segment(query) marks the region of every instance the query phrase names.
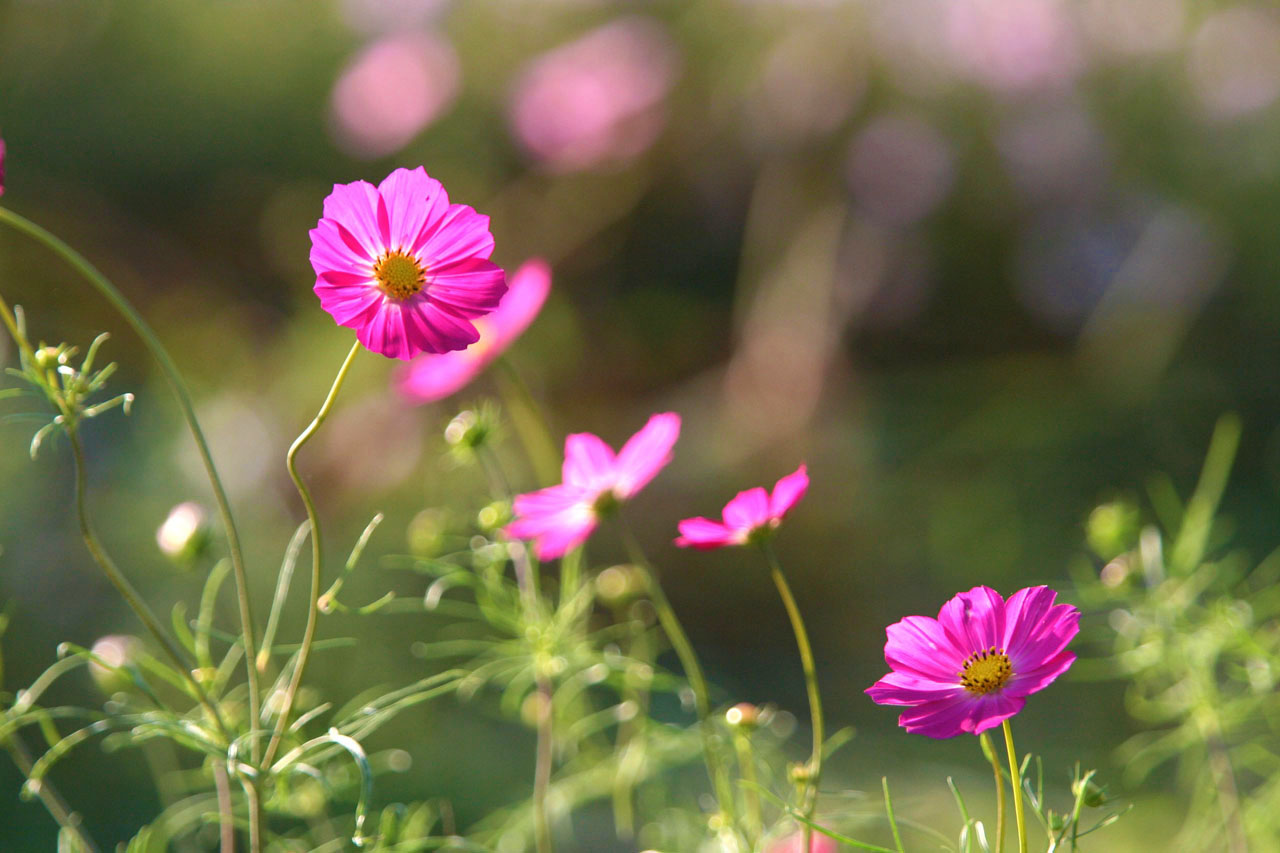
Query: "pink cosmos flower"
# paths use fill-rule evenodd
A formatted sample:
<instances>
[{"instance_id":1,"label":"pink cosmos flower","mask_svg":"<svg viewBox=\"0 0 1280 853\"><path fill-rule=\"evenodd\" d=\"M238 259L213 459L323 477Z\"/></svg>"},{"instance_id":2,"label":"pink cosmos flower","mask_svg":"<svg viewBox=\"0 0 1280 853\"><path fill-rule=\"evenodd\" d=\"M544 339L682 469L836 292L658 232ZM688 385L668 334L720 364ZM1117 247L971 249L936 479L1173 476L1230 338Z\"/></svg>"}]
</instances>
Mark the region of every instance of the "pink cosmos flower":
<instances>
[{"instance_id":1,"label":"pink cosmos flower","mask_svg":"<svg viewBox=\"0 0 1280 853\"><path fill-rule=\"evenodd\" d=\"M1079 611L1068 604L1055 604L1056 592L1044 586L1022 589L1006 600L989 587L978 586L949 600L941 609L937 619L912 615L888 627L885 657L892 671L865 691L878 704L907 706L898 723L909 731L941 739L964 733L978 734L999 724L1021 711L1027 696L1048 686L1074 662L1075 655L1063 649L1078 632Z\"/></svg>"},{"instance_id":2,"label":"pink cosmos flower","mask_svg":"<svg viewBox=\"0 0 1280 853\"><path fill-rule=\"evenodd\" d=\"M629 439L617 455L601 438L587 432L567 436L561 484L516 497L513 508L516 518L504 531L513 538L534 540L538 559L547 560L561 556L587 539L601 518L641 490L672 459L672 449L679 435L681 418L675 413L654 414L642 429Z\"/></svg>"},{"instance_id":3,"label":"pink cosmos flower","mask_svg":"<svg viewBox=\"0 0 1280 853\"><path fill-rule=\"evenodd\" d=\"M474 323L480 334L479 340L465 349L442 354L426 354L416 358L400 372L397 384L403 395L413 402L424 403L447 397L464 387L520 336L538 314L550 290L551 270L544 260L536 258L527 261L509 278L508 291L494 311Z\"/></svg>"},{"instance_id":4,"label":"pink cosmos flower","mask_svg":"<svg viewBox=\"0 0 1280 853\"><path fill-rule=\"evenodd\" d=\"M700 517L684 519L678 525L681 536L674 541L677 546L707 550L728 546L746 544L770 533L779 526L786 514L806 493L809 483L806 466L802 464L795 472L777 481L771 495L762 486L741 492L724 507L722 514L723 523Z\"/></svg>"},{"instance_id":5,"label":"pink cosmos flower","mask_svg":"<svg viewBox=\"0 0 1280 853\"><path fill-rule=\"evenodd\" d=\"M310 234L312 240L311 263L318 276L314 288L323 308L341 325L354 329L361 345L389 357L407 360L418 352L441 353L464 348L480 338L471 321L495 310L506 289L504 272L488 260L495 246L487 218L466 205L450 204L443 186L420 168L394 170L377 188L365 181L336 185L324 202L324 214Z\"/></svg>"}]
</instances>

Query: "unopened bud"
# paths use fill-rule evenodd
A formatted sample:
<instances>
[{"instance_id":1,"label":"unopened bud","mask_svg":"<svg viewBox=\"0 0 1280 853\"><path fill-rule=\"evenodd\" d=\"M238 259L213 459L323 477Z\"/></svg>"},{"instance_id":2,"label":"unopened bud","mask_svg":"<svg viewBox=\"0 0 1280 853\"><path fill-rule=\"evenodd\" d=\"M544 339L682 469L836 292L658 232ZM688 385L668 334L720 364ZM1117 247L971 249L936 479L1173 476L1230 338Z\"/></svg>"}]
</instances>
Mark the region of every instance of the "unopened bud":
<instances>
[{"instance_id":1,"label":"unopened bud","mask_svg":"<svg viewBox=\"0 0 1280 853\"><path fill-rule=\"evenodd\" d=\"M726 721L730 726L747 730L755 729L759 721L759 709L751 703L743 702L735 705L726 711L725 715Z\"/></svg>"},{"instance_id":2,"label":"unopened bud","mask_svg":"<svg viewBox=\"0 0 1280 853\"><path fill-rule=\"evenodd\" d=\"M160 550L171 559L184 566L190 566L204 551L210 542L210 533L207 514L201 505L191 502L184 502L174 507L157 531L156 538Z\"/></svg>"},{"instance_id":3,"label":"unopened bud","mask_svg":"<svg viewBox=\"0 0 1280 853\"><path fill-rule=\"evenodd\" d=\"M130 635L107 635L98 639L90 649L96 660L90 660L89 672L97 686L107 695L127 689L133 685L133 680L128 674L118 671L133 666L143 649L143 644L137 637Z\"/></svg>"}]
</instances>

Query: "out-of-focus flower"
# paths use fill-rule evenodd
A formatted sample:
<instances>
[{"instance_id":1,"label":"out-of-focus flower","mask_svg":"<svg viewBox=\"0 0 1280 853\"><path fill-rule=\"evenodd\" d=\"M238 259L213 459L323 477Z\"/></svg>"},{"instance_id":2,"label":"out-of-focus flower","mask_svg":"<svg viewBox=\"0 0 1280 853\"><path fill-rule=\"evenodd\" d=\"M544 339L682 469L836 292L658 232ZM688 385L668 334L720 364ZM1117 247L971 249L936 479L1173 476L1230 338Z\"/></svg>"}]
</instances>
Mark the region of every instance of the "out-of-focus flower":
<instances>
[{"instance_id":1,"label":"out-of-focus flower","mask_svg":"<svg viewBox=\"0 0 1280 853\"><path fill-rule=\"evenodd\" d=\"M324 307L340 325L355 329L358 341L373 352L405 360L420 352L439 353L465 348L480 338L471 321L494 311L506 290L503 271L488 260L495 246L487 218L465 205L451 204L443 187L420 167L413 170L396 169L377 188L365 181L336 185L324 202L324 214L310 234L312 240L311 263L318 277L314 289Z\"/></svg>"},{"instance_id":2,"label":"out-of-focus flower","mask_svg":"<svg viewBox=\"0 0 1280 853\"><path fill-rule=\"evenodd\" d=\"M941 203L951 186L953 176L952 155L947 141L924 120L910 115L890 115L876 118L853 139L847 172L849 184L860 207L874 220L889 225L908 225L925 217Z\"/></svg>"},{"instance_id":3,"label":"out-of-focus flower","mask_svg":"<svg viewBox=\"0 0 1280 853\"><path fill-rule=\"evenodd\" d=\"M88 667L90 676L103 692L112 693L126 689L133 684L132 678L118 670L133 666L143 649L143 643L137 637L130 635L106 635L96 640L89 651L99 660L91 660Z\"/></svg>"},{"instance_id":4,"label":"out-of-focus flower","mask_svg":"<svg viewBox=\"0 0 1280 853\"><path fill-rule=\"evenodd\" d=\"M209 542L210 532L207 513L202 506L193 502L183 502L174 507L156 532L156 540L161 551L170 558L181 563L190 563L202 552Z\"/></svg>"},{"instance_id":5,"label":"out-of-focus flower","mask_svg":"<svg viewBox=\"0 0 1280 853\"><path fill-rule=\"evenodd\" d=\"M354 31L368 35L374 35L391 32L402 32L432 24L447 8L450 0L340 0L339 9L343 21Z\"/></svg>"},{"instance_id":6,"label":"out-of-focus flower","mask_svg":"<svg viewBox=\"0 0 1280 853\"><path fill-rule=\"evenodd\" d=\"M589 433L571 434L566 440L561 484L516 497L513 508L517 519L504 529L512 538L534 540L537 557L544 560L556 558L584 542L595 528L600 518L608 515L641 490L672 459L672 449L680 431L680 416L674 413L654 414L642 429L630 438L617 454L599 437Z\"/></svg>"},{"instance_id":7,"label":"out-of-focus flower","mask_svg":"<svg viewBox=\"0 0 1280 853\"><path fill-rule=\"evenodd\" d=\"M522 334L539 312L549 292L551 281L551 269L544 260L536 258L525 262L509 279L507 292L493 313L474 322L481 338L465 349L442 354L428 354L417 357L398 374L397 387L406 398L416 403L426 403L449 396L468 384Z\"/></svg>"},{"instance_id":8,"label":"out-of-focus flower","mask_svg":"<svg viewBox=\"0 0 1280 853\"><path fill-rule=\"evenodd\" d=\"M865 691L878 704L907 706L898 721L907 731L941 739L964 733L978 734L1000 724L1023 709L1027 696L1046 687L1074 663L1075 655L1064 650L1078 632L1079 610L1067 604L1055 604L1056 592L1043 585L1016 591L1007 601L989 587L978 586L949 600L941 609L937 619L912 615L888 627L885 658L892 671Z\"/></svg>"},{"instance_id":9,"label":"out-of-focus flower","mask_svg":"<svg viewBox=\"0 0 1280 853\"><path fill-rule=\"evenodd\" d=\"M1209 15L1194 36L1188 56L1188 70L1191 86L1208 117L1223 120L1238 118L1258 111L1272 103L1280 94L1280 23L1271 11L1249 6L1235 6Z\"/></svg>"},{"instance_id":10,"label":"out-of-focus flower","mask_svg":"<svg viewBox=\"0 0 1280 853\"><path fill-rule=\"evenodd\" d=\"M802 464L796 471L778 480L771 494L761 486L741 492L726 504L722 513L723 523L702 517L683 519L678 525L681 536L674 541L677 546L706 550L735 545L743 545L769 535L778 527L787 513L806 493L809 483L806 466Z\"/></svg>"},{"instance_id":11,"label":"out-of-focus flower","mask_svg":"<svg viewBox=\"0 0 1280 853\"><path fill-rule=\"evenodd\" d=\"M803 838L801 833L797 832L775 843L768 848L768 853L802 853L803 847ZM815 831L812 835L809 849L810 853L837 853L840 847L834 839Z\"/></svg>"},{"instance_id":12,"label":"out-of-focus flower","mask_svg":"<svg viewBox=\"0 0 1280 853\"><path fill-rule=\"evenodd\" d=\"M1186 24L1187 10L1183 3L1166 0L1126 0L1120 4L1112 0L1087 0L1080 9L1085 29L1094 43L1113 53L1132 56L1147 56L1174 49L1182 38Z\"/></svg>"},{"instance_id":13,"label":"out-of-focus flower","mask_svg":"<svg viewBox=\"0 0 1280 853\"><path fill-rule=\"evenodd\" d=\"M678 73L677 51L664 30L653 21L635 16L613 21L543 55L525 68L515 86L510 109L510 120L518 140L548 171L567 172L624 162L642 153L657 139L665 122L664 101Z\"/></svg>"},{"instance_id":14,"label":"out-of-focus flower","mask_svg":"<svg viewBox=\"0 0 1280 853\"><path fill-rule=\"evenodd\" d=\"M459 59L450 44L439 36L428 33L400 33L383 37L361 51L342 73L333 90L331 108L333 131L339 144L351 154L371 160L400 150L450 106L458 93L460 78Z\"/></svg>"},{"instance_id":15,"label":"out-of-focus flower","mask_svg":"<svg viewBox=\"0 0 1280 853\"><path fill-rule=\"evenodd\" d=\"M1065 86L1074 78L1082 64L1076 34L1062 0L955 0L944 5L950 50L959 69L981 84L1000 92L1017 93Z\"/></svg>"}]
</instances>

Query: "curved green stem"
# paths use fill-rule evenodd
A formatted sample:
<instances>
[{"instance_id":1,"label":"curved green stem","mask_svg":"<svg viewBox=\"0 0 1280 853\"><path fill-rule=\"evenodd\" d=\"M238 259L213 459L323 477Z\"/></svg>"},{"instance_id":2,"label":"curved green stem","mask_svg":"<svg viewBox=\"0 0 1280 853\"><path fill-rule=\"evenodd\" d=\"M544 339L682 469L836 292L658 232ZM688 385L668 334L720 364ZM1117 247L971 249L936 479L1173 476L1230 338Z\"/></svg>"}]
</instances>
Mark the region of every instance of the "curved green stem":
<instances>
[{"instance_id":1,"label":"curved green stem","mask_svg":"<svg viewBox=\"0 0 1280 853\"><path fill-rule=\"evenodd\" d=\"M303 638L272 736L263 757L262 766L269 767L279 747L309 658L318 620L322 578L322 543L321 528L314 502L296 467L296 455L328 417L361 344L357 341L352 347L341 366L330 390L316 416L305 430L295 439L286 456L286 466L305 507L311 531L312 569L308 616Z\"/></svg>"},{"instance_id":2,"label":"curved green stem","mask_svg":"<svg viewBox=\"0 0 1280 853\"><path fill-rule=\"evenodd\" d=\"M129 606L159 644L176 669L192 689L192 694L204 708L222 737L229 742L231 737L217 709L193 674L190 663L184 660L178 648L130 582L120 571L99 541L89 522L86 497L86 467L82 444L76 428L67 428L67 434L73 453L75 476L75 496L78 519L82 537L91 555Z\"/></svg>"},{"instance_id":3,"label":"curved green stem","mask_svg":"<svg viewBox=\"0 0 1280 853\"><path fill-rule=\"evenodd\" d=\"M1012 786L1016 821L1019 839L1019 853L1028 853L1028 844L1024 816L1021 777L1021 772L1015 748L1010 723L1006 720L1002 723L1010 770L1010 777Z\"/></svg>"},{"instance_id":4,"label":"curved green stem","mask_svg":"<svg viewBox=\"0 0 1280 853\"><path fill-rule=\"evenodd\" d=\"M84 853L98 853L98 848L82 828L80 816L69 808L49 779L40 779L38 785L31 786L37 796L58 825L73 837ZM32 758L16 734L2 740L18 768L26 778L30 779L33 768Z\"/></svg>"},{"instance_id":5,"label":"curved green stem","mask_svg":"<svg viewBox=\"0 0 1280 853\"><path fill-rule=\"evenodd\" d=\"M680 661L694 695L695 705L699 719L705 760L720 808L731 824L734 810L734 799L726 768L716 745L716 738L710 712L709 692L701 667L691 643L654 573L653 569L627 525L619 517L618 526L634 564L644 572L650 599L653 604L660 623Z\"/></svg>"},{"instance_id":6,"label":"curved green stem","mask_svg":"<svg viewBox=\"0 0 1280 853\"><path fill-rule=\"evenodd\" d=\"M996 838L995 853L1003 853L1006 821L1006 804L1003 777L1001 771L998 755L988 734L984 732L979 736L984 754L992 765L996 789L997 807Z\"/></svg>"},{"instance_id":7,"label":"curved green stem","mask_svg":"<svg viewBox=\"0 0 1280 853\"><path fill-rule=\"evenodd\" d=\"M179 371L168 352L148 324L107 278L81 255L52 233L7 208L0 207L0 221L37 240L60 257L87 280L120 313L139 336L160 366L172 390L195 443L211 486L225 533L236 584L247 675L251 754L256 765L259 749L257 731L260 702L259 680L253 664L256 656L256 634L242 549L229 501L194 410L191 396Z\"/></svg>"},{"instance_id":8,"label":"curved green stem","mask_svg":"<svg viewBox=\"0 0 1280 853\"><path fill-rule=\"evenodd\" d=\"M809 701L813 742L802 812L806 818L812 818L816 806L821 774L823 745L825 740L823 715L811 645L803 619L780 564L771 546L766 541L761 547L769 565L772 576L790 620L799 650ZM811 843L812 829L806 824L802 828L802 850L807 850Z\"/></svg>"}]
</instances>

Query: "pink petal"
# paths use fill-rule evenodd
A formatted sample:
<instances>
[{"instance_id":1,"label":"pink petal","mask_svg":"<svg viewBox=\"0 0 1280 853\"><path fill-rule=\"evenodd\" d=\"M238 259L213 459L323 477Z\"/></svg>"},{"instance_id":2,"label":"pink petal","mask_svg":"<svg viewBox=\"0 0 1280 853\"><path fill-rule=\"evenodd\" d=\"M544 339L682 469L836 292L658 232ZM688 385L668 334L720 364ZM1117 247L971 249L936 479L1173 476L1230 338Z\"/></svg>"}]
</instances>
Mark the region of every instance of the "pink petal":
<instances>
[{"instance_id":1,"label":"pink petal","mask_svg":"<svg viewBox=\"0 0 1280 853\"><path fill-rule=\"evenodd\" d=\"M1026 696L1044 689L1066 671L1074 663L1076 656L1069 652L1063 652L1046 660L1038 666L1023 672L1015 669L1014 676L1005 688L1005 692L1017 696Z\"/></svg>"},{"instance_id":2,"label":"pink petal","mask_svg":"<svg viewBox=\"0 0 1280 853\"><path fill-rule=\"evenodd\" d=\"M679 547L690 547L701 550L708 550L721 547L743 544L746 540L745 531L733 530L721 523L702 517L683 519L677 524L681 536L673 543Z\"/></svg>"},{"instance_id":3,"label":"pink petal","mask_svg":"<svg viewBox=\"0 0 1280 853\"><path fill-rule=\"evenodd\" d=\"M961 700L966 692L963 687L952 681L948 683L922 678L905 673L895 671L887 674L865 691L877 704L913 706L945 699L954 700Z\"/></svg>"},{"instance_id":4,"label":"pink petal","mask_svg":"<svg viewBox=\"0 0 1280 853\"><path fill-rule=\"evenodd\" d=\"M342 238L338 224L330 220L320 219L316 228L308 232L312 242L310 261L318 277L323 277L327 274L336 273L351 275L359 275L368 280L373 281L373 262L357 244L353 246Z\"/></svg>"},{"instance_id":5,"label":"pink petal","mask_svg":"<svg viewBox=\"0 0 1280 853\"><path fill-rule=\"evenodd\" d=\"M963 733L978 734L999 725L1005 720L1017 714L1025 704L1025 699L998 692L979 697L966 694L958 699L944 699L911 707L900 715L899 722L908 732L921 734L938 739L949 738Z\"/></svg>"},{"instance_id":6,"label":"pink petal","mask_svg":"<svg viewBox=\"0 0 1280 853\"><path fill-rule=\"evenodd\" d=\"M643 428L629 439L617 455L617 490L620 497L625 498L631 497L646 485L672 458L672 449L679 435L681 423L679 415L674 413L663 413L652 416Z\"/></svg>"},{"instance_id":7,"label":"pink petal","mask_svg":"<svg viewBox=\"0 0 1280 853\"><path fill-rule=\"evenodd\" d=\"M739 493L725 505L722 515L727 526L737 529L747 531L766 524L770 521L768 493L760 486Z\"/></svg>"},{"instance_id":8,"label":"pink petal","mask_svg":"<svg viewBox=\"0 0 1280 853\"><path fill-rule=\"evenodd\" d=\"M335 286L319 280L313 289L319 298L322 308L334 317L335 322L339 325L357 329L368 321L381 307L384 300L383 294L375 287L367 284L350 286Z\"/></svg>"},{"instance_id":9,"label":"pink petal","mask_svg":"<svg viewBox=\"0 0 1280 853\"><path fill-rule=\"evenodd\" d=\"M544 259L532 258L520 266L507 280L507 292L488 319L493 329L493 355L497 355L521 334L534 320L549 294L551 283L551 268Z\"/></svg>"},{"instance_id":10,"label":"pink petal","mask_svg":"<svg viewBox=\"0 0 1280 853\"><path fill-rule=\"evenodd\" d=\"M489 217L478 213L468 205L454 204L449 206L443 217L420 235L416 251L417 256L432 270L444 268L471 258L489 259L494 247L493 237L489 230Z\"/></svg>"},{"instance_id":11,"label":"pink petal","mask_svg":"<svg viewBox=\"0 0 1280 853\"><path fill-rule=\"evenodd\" d=\"M562 480L566 484L596 491L612 487L616 476L616 460L613 450L599 437L589 433L570 434L565 441L565 456L562 469Z\"/></svg>"},{"instance_id":12,"label":"pink petal","mask_svg":"<svg viewBox=\"0 0 1280 853\"><path fill-rule=\"evenodd\" d=\"M420 294L402 303L415 352L441 353L464 349L479 340L479 333L472 323L444 310Z\"/></svg>"},{"instance_id":13,"label":"pink petal","mask_svg":"<svg viewBox=\"0 0 1280 853\"><path fill-rule=\"evenodd\" d=\"M803 498L807 491L809 484L806 465L802 464L795 472L780 479L776 483L769 502L769 514L773 519L782 519L796 503Z\"/></svg>"},{"instance_id":14,"label":"pink petal","mask_svg":"<svg viewBox=\"0 0 1280 853\"><path fill-rule=\"evenodd\" d=\"M517 518L505 528L506 534L514 538L535 540L535 550L540 559L554 559L585 541L596 526L596 519L590 505L591 493L562 484L519 496L514 500L513 509Z\"/></svg>"},{"instance_id":15,"label":"pink petal","mask_svg":"<svg viewBox=\"0 0 1280 853\"><path fill-rule=\"evenodd\" d=\"M887 640L885 648L885 660L893 670L903 670L941 681L950 680L954 685L959 683L959 674L964 658L970 653L965 649L958 648L936 620L921 616L909 616L886 628Z\"/></svg>"},{"instance_id":16,"label":"pink petal","mask_svg":"<svg viewBox=\"0 0 1280 853\"><path fill-rule=\"evenodd\" d=\"M430 299L446 307L451 313L470 318L488 314L498 307L507 289L504 271L487 260L471 259L442 270L431 272L428 277L426 291Z\"/></svg>"},{"instance_id":17,"label":"pink petal","mask_svg":"<svg viewBox=\"0 0 1280 853\"><path fill-rule=\"evenodd\" d=\"M427 403L447 397L469 384L484 367L490 359L478 354L484 350L483 332L481 341L465 349L441 354L425 353L413 359L397 377L396 384L399 391L409 400L416 403Z\"/></svg>"},{"instance_id":18,"label":"pink petal","mask_svg":"<svg viewBox=\"0 0 1280 853\"><path fill-rule=\"evenodd\" d=\"M420 239L426 226L439 220L449 207L448 196L440 182L428 176L422 166L410 170L402 168L394 170L378 187L381 214L379 224L384 243L390 249L411 252Z\"/></svg>"},{"instance_id":19,"label":"pink petal","mask_svg":"<svg viewBox=\"0 0 1280 853\"><path fill-rule=\"evenodd\" d=\"M938 620L946 631L954 638L957 645L968 653L995 647L1003 649L1004 635L1004 600L994 589L979 585L967 592L960 593L943 605Z\"/></svg>"},{"instance_id":20,"label":"pink petal","mask_svg":"<svg viewBox=\"0 0 1280 853\"><path fill-rule=\"evenodd\" d=\"M357 339L369 350L391 358L407 360L417 351L411 346L405 326L401 305L384 299L377 311L372 313L363 324L355 328Z\"/></svg>"},{"instance_id":21,"label":"pink petal","mask_svg":"<svg viewBox=\"0 0 1280 853\"><path fill-rule=\"evenodd\" d=\"M323 202L323 217L333 222L344 240L355 250L362 252L371 262L387 250L378 227L377 212L380 197L376 189L366 181L356 181L349 184L336 184L331 193Z\"/></svg>"}]
</instances>

